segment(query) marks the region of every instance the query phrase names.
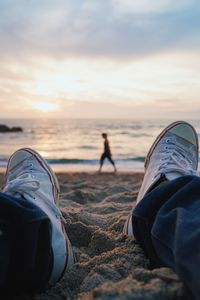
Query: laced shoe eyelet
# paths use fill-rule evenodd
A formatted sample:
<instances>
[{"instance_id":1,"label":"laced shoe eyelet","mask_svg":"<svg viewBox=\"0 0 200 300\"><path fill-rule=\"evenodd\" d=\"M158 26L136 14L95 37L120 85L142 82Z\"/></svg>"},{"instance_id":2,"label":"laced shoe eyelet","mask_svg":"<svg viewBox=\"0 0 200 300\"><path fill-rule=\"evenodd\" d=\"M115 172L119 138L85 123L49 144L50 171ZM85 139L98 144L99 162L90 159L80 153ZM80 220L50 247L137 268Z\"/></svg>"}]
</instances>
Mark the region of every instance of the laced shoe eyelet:
<instances>
[{"instance_id":1,"label":"laced shoe eyelet","mask_svg":"<svg viewBox=\"0 0 200 300\"><path fill-rule=\"evenodd\" d=\"M161 162L166 161L166 159L168 158L164 157L160 159Z\"/></svg>"},{"instance_id":2,"label":"laced shoe eyelet","mask_svg":"<svg viewBox=\"0 0 200 300\"><path fill-rule=\"evenodd\" d=\"M169 143L171 140L168 138L166 141L166 143Z\"/></svg>"},{"instance_id":3,"label":"laced shoe eyelet","mask_svg":"<svg viewBox=\"0 0 200 300\"><path fill-rule=\"evenodd\" d=\"M32 168L33 167L33 163L30 163L30 167Z\"/></svg>"}]
</instances>

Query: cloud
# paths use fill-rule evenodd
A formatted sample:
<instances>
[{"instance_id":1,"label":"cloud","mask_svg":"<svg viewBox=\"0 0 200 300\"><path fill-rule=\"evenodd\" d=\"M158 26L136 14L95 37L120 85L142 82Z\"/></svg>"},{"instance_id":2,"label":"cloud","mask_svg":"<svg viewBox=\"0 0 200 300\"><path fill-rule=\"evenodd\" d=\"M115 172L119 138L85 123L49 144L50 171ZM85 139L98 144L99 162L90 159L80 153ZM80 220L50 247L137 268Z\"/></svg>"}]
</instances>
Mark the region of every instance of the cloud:
<instances>
[{"instance_id":1,"label":"cloud","mask_svg":"<svg viewBox=\"0 0 200 300\"><path fill-rule=\"evenodd\" d=\"M60 62L45 59L34 65L34 62L24 64L5 61L0 67L1 80L0 81L0 100L2 100L1 111L0 117L12 115L16 112L19 116L23 116L22 109L26 111L26 117L32 117L31 109L34 102L48 102L57 103L62 109L56 112L57 116L82 117L106 117L112 116L117 117L134 117L146 115L155 116L159 113L165 116L165 112L173 113L178 111L184 113L198 111L199 104L200 84L199 75L200 69L199 54L183 55L177 53L151 57L140 61L110 62L103 60L90 62L90 60L78 60L78 59Z\"/></svg>"},{"instance_id":2,"label":"cloud","mask_svg":"<svg viewBox=\"0 0 200 300\"><path fill-rule=\"evenodd\" d=\"M105 0L99 1L95 0L91 1L87 0L83 1L78 0L72 1L35 0L27 1L2 0L0 4L0 50L1 56L12 56L19 57L36 55L49 56L58 59L65 59L72 56L85 57L111 57L117 59L136 58L162 51L166 51L176 49L199 49L200 43L199 33L200 29L200 6L197 0L185 0L175 3L171 0L154 1L140 0Z\"/></svg>"},{"instance_id":3,"label":"cloud","mask_svg":"<svg viewBox=\"0 0 200 300\"><path fill-rule=\"evenodd\" d=\"M169 0L152 1L142 0L47 0L0 0L0 91L1 117L32 117L32 105L34 101L43 102L54 102L62 109L55 111L58 117L119 117L126 118L147 116L156 117L193 114L197 116L200 90L199 74L200 70L199 56L200 40L200 6L197 0L184 0L176 2ZM43 116L40 111L35 116ZM55 117L53 112L47 116ZM192 105L188 108L188 99Z\"/></svg>"},{"instance_id":4,"label":"cloud","mask_svg":"<svg viewBox=\"0 0 200 300\"><path fill-rule=\"evenodd\" d=\"M168 11L179 11L184 9L191 5L192 4L190 3L195 1L188 0L184 0L177 2L173 0L162 0L158 1L140 0L141 1L133 0L112 0L112 4L114 8L118 12L122 14L143 14L156 13L160 13Z\"/></svg>"},{"instance_id":5,"label":"cloud","mask_svg":"<svg viewBox=\"0 0 200 300\"><path fill-rule=\"evenodd\" d=\"M47 97L33 98L33 96L31 102L26 96L24 99L19 99L16 101L0 101L1 108L0 115L1 118L39 118L43 117L48 118L98 118L102 119L106 118L111 119L115 118L126 119L180 119L198 119L200 111L199 106L199 99L190 100L189 104L187 99L173 98L169 98L145 101L131 102L125 104L106 101L99 102L74 100L65 98L61 99L53 99L50 101ZM39 110L40 103L44 103L46 102L56 106L54 110L44 113L43 109ZM38 107L37 111L34 107Z\"/></svg>"}]
</instances>

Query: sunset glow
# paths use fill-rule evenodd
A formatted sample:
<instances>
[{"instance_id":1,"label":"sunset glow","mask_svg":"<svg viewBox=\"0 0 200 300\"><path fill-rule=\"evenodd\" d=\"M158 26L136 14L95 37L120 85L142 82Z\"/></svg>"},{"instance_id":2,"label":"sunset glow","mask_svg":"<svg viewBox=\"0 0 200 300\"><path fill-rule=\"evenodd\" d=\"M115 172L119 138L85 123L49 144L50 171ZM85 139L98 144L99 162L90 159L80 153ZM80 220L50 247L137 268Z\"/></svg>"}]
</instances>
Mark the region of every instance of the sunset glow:
<instances>
[{"instance_id":1,"label":"sunset glow","mask_svg":"<svg viewBox=\"0 0 200 300\"><path fill-rule=\"evenodd\" d=\"M42 5L39 0L28 2L23 0L19 2L2 0L0 6L1 27L0 36L0 102L1 108L0 117L7 118L35 117L40 118L45 113L48 118L172 118L199 118L200 80L200 3L196 0L185 0L176 3L172 0L164 0L157 2L150 2L146 0L134 0L82 1L81 7L79 1L44 1Z\"/></svg>"},{"instance_id":2,"label":"sunset glow","mask_svg":"<svg viewBox=\"0 0 200 300\"><path fill-rule=\"evenodd\" d=\"M34 109L35 107L35 109L45 113L47 113L51 111L53 111L57 109L57 105L53 103L45 102L39 102L37 103L33 103L32 105Z\"/></svg>"}]
</instances>

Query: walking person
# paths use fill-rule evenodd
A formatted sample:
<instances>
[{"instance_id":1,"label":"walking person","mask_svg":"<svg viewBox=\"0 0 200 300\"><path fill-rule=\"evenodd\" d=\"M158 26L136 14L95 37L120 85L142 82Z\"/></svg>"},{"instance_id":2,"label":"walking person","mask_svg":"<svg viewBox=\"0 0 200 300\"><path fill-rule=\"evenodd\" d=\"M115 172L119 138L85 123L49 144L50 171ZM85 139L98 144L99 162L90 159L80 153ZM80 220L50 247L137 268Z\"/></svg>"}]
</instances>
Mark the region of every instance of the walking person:
<instances>
[{"instance_id":1,"label":"walking person","mask_svg":"<svg viewBox=\"0 0 200 300\"><path fill-rule=\"evenodd\" d=\"M104 151L102 155L101 156L100 161L100 165L99 172L101 172L103 164L105 159L107 158L113 166L114 168L114 172L117 172L116 165L115 167L115 162L113 161L111 152L109 143L108 138L106 133L102 133L102 137L104 140Z\"/></svg>"}]
</instances>

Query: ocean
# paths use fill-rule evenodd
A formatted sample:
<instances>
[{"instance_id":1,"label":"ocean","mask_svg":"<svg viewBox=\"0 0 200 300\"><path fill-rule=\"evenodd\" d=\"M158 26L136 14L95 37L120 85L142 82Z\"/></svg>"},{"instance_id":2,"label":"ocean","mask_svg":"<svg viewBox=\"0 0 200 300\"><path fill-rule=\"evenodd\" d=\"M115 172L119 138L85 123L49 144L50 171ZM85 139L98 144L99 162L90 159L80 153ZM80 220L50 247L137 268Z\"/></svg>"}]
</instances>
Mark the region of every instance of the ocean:
<instances>
[{"instance_id":1,"label":"ocean","mask_svg":"<svg viewBox=\"0 0 200 300\"><path fill-rule=\"evenodd\" d=\"M55 171L76 171L85 172L98 170L99 164L99 159L103 151L103 140L101 136L102 131L108 133L108 136L114 161L115 160L118 171L128 171L143 170L144 160L149 148L156 137L164 127L172 121L166 120L100 120L78 119L16 119L2 119L0 123L10 126L21 126L24 132L12 133L0 133L0 167L5 169L9 156L16 150L23 147L29 147L35 149L48 161ZM200 136L200 120L189 121L196 129ZM106 160L103 171L109 172L113 170L112 166Z\"/></svg>"}]
</instances>

